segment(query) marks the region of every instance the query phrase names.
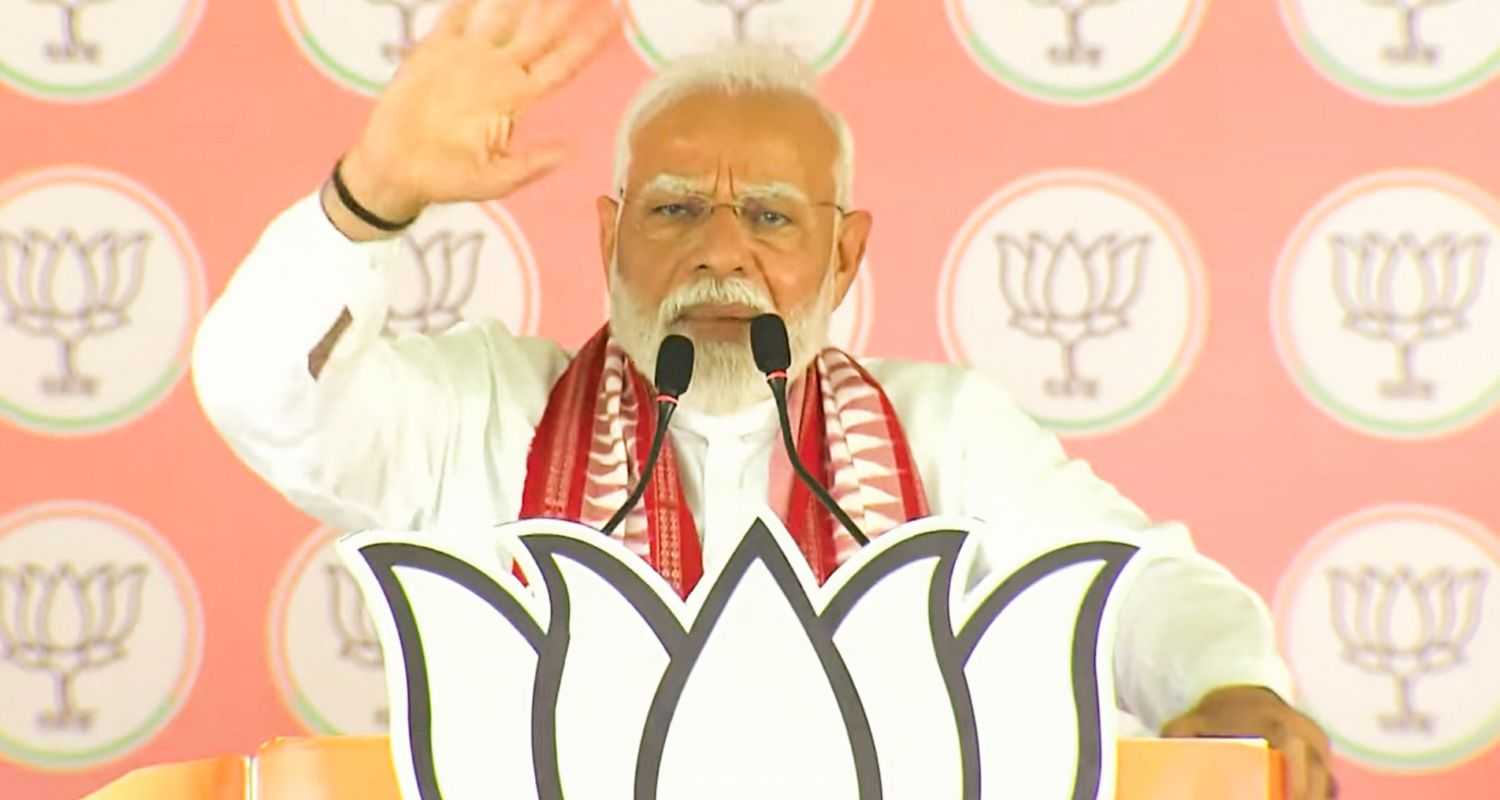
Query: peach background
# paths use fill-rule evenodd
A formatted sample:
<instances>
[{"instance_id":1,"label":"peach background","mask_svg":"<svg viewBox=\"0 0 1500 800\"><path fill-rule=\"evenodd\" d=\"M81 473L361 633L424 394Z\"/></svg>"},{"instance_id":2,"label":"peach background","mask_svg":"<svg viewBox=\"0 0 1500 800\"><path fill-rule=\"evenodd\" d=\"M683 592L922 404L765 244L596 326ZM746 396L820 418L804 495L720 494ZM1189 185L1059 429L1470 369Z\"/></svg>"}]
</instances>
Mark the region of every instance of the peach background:
<instances>
[{"instance_id":1,"label":"peach background","mask_svg":"<svg viewBox=\"0 0 1500 800\"><path fill-rule=\"evenodd\" d=\"M1271 277L1278 253L1303 214L1337 186L1368 172L1399 167L1437 168L1500 192L1496 110L1500 84L1435 107L1396 109L1361 100L1325 80L1297 53L1272 0L1221 0L1210 7L1198 36L1177 64L1145 89L1103 105L1068 108L1033 102L999 85L969 60L936 0L876 0L860 39L825 80L826 96L849 116L859 148L857 202L877 217L870 251L879 271L870 354L942 360L934 302L890 303L894 298L935 298L939 268L953 236L974 207L1011 180L1040 170L1073 167L1111 171L1147 188L1175 211L1192 232L1208 270L1213 313L1198 364L1161 410L1121 433L1070 443L1070 448L1154 515L1187 521L1201 546L1267 597L1301 545L1316 531L1352 510L1395 500L1443 506L1500 530L1500 499L1489 464L1500 449L1500 421L1492 416L1459 436L1402 444L1351 433L1305 401L1278 362L1268 324ZM300 53L270 0L210 3L193 38L170 68L134 92L96 103L58 104L0 92L0 177L55 164L82 163L130 175L166 201L187 224L206 267L212 297L273 214L316 185L357 132L371 102L325 79ZM42 774L0 762L0 797L74 798L141 764L252 750L264 738L301 731L274 691L265 650L266 612L278 573L316 523L299 513L239 465L206 423L185 380L153 411L124 428L89 437L51 438L0 425L0 513L55 498L90 499L118 506L148 521L171 540L197 580L208 624L200 679L176 720L150 744L119 762L78 774ZM588 72L528 119L524 136L567 136L578 152L557 175L505 201L526 232L542 274L541 331L574 346L595 329L602 288L591 201L607 185L612 131L624 102L648 70L621 38ZM1337 770L1347 798L1480 797L1493 790L1500 749L1447 772L1416 777L1380 775L1341 760Z\"/></svg>"}]
</instances>

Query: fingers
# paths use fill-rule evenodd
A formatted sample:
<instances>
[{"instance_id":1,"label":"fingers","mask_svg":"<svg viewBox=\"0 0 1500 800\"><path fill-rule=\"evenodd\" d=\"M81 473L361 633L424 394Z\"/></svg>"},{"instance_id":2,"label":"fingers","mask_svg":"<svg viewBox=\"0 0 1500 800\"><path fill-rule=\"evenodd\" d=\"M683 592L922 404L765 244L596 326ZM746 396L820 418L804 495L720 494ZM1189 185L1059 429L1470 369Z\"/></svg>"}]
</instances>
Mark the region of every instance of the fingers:
<instances>
[{"instance_id":1,"label":"fingers","mask_svg":"<svg viewBox=\"0 0 1500 800\"><path fill-rule=\"evenodd\" d=\"M549 173L566 159L567 147L559 142L532 147L524 152L514 152L493 161L479 172L469 194L477 198L491 198L505 196Z\"/></svg>"},{"instance_id":2,"label":"fingers","mask_svg":"<svg viewBox=\"0 0 1500 800\"><path fill-rule=\"evenodd\" d=\"M1310 720L1298 713L1290 717L1272 717L1263 721L1261 732L1271 746L1284 755L1286 767L1288 800L1326 800L1334 794L1332 776L1328 765L1333 761L1327 736Z\"/></svg>"},{"instance_id":3,"label":"fingers","mask_svg":"<svg viewBox=\"0 0 1500 800\"><path fill-rule=\"evenodd\" d=\"M1320 753L1316 743L1295 737L1277 747L1286 757L1288 792L1288 800L1326 800L1337 797L1338 791L1336 782L1329 767L1328 757Z\"/></svg>"},{"instance_id":4,"label":"fingers","mask_svg":"<svg viewBox=\"0 0 1500 800\"><path fill-rule=\"evenodd\" d=\"M1312 774L1309 785L1310 796L1318 800L1337 797L1338 793L1337 783L1332 773L1333 756L1330 742L1326 733L1308 719L1306 736L1309 743L1309 752Z\"/></svg>"},{"instance_id":5,"label":"fingers","mask_svg":"<svg viewBox=\"0 0 1500 800\"><path fill-rule=\"evenodd\" d=\"M592 56L601 50L602 43L616 30L619 23L619 15L607 4L597 3L588 13L577 20L577 24L551 49L531 63L528 70L538 85L538 92L544 93L572 78Z\"/></svg>"},{"instance_id":6,"label":"fingers","mask_svg":"<svg viewBox=\"0 0 1500 800\"><path fill-rule=\"evenodd\" d=\"M1277 744L1286 761L1286 771L1289 800L1313 800L1313 796L1308 793L1310 764L1307 744L1299 739L1294 739Z\"/></svg>"},{"instance_id":7,"label":"fingers","mask_svg":"<svg viewBox=\"0 0 1500 800\"><path fill-rule=\"evenodd\" d=\"M1229 686L1211 693L1192 710L1167 723L1160 733L1166 737L1259 736L1284 755L1289 800L1324 800L1336 796L1337 788L1330 766L1333 762L1330 740L1316 722L1294 709L1272 693Z\"/></svg>"},{"instance_id":8,"label":"fingers","mask_svg":"<svg viewBox=\"0 0 1500 800\"><path fill-rule=\"evenodd\" d=\"M1285 721L1285 732L1280 738L1284 740L1288 749L1294 748L1299 750L1303 755L1304 788L1305 796L1311 800L1325 800L1336 793L1330 767L1332 760L1331 745L1327 736L1317 724L1305 716L1297 714ZM1276 747L1283 747L1280 743L1272 742Z\"/></svg>"},{"instance_id":9,"label":"fingers","mask_svg":"<svg viewBox=\"0 0 1500 800\"><path fill-rule=\"evenodd\" d=\"M1196 715L1185 715L1173 720L1165 725L1161 731L1161 736L1165 738L1194 738L1207 732L1207 728L1203 719Z\"/></svg>"},{"instance_id":10,"label":"fingers","mask_svg":"<svg viewBox=\"0 0 1500 800\"><path fill-rule=\"evenodd\" d=\"M433 30L448 35L461 35L466 28L469 19L478 0L451 0L450 4L445 7Z\"/></svg>"},{"instance_id":11,"label":"fingers","mask_svg":"<svg viewBox=\"0 0 1500 800\"><path fill-rule=\"evenodd\" d=\"M492 161L503 157L509 152L511 136L513 132L514 118L509 114L497 114L492 117L486 127L483 144L486 157Z\"/></svg>"},{"instance_id":12,"label":"fingers","mask_svg":"<svg viewBox=\"0 0 1500 800\"><path fill-rule=\"evenodd\" d=\"M1337 788L1333 777L1326 763L1318 755L1316 750L1309 748L1309 771L1307 785L1308 797L1312 800L1325 800L1337 797Z\"/></svg>"},{"instance_id":13,"label":"fingers","mask_svg":"<svg viewBox=\"0 0 1500 800\"><path fill-rule=\"evenodd\" d=\"M465 34L498 46L506 46L518 33L523 20L530 15L535 7L539 5L538 0L484 0L474 10L468 21ZM541 4L550 4L549 0L541 0Z\"/></svg>"},{"instance_id":14,"label":"fingers","mask_svg":"<svg viewBox=\"0 0 1500 800\"><path fill-rule=\"evenodd\" d=\"M565 30L578 5L578 0L542 0L531 4L514 38L504 46L508 55L520 64L525 65L539 57L552 47L555 41Z\"/></svg>"}]
</instances>

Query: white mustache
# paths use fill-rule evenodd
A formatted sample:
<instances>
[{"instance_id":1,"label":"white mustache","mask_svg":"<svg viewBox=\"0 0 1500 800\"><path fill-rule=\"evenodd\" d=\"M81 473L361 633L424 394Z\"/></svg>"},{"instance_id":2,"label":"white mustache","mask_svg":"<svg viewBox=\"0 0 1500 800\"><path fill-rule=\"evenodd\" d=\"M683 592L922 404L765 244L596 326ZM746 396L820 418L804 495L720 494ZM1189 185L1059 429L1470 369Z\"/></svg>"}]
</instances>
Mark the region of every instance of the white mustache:
<instances>
[{"instance_id":1,"label":"white mustache","mask_svg":"<svg viewBox=\"0 0 1500 800\"><path fill-rule=\"evenodd\" d=\"M701 305L743 305L762 313L775 313L774 305L768 295L761 289L745 281L708 278L675 289L660 305L659 320L665 324L675 321L691 308Z\"/></svg>"}]
</instances>

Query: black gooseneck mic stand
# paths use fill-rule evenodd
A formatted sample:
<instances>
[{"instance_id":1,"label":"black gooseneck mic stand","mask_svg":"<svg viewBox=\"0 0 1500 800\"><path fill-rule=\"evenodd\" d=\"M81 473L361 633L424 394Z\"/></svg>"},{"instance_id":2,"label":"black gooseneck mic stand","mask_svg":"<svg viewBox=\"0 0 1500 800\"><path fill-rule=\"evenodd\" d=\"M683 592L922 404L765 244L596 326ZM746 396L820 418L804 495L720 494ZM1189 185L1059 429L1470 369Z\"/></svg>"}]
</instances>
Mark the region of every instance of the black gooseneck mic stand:
<instances>
[{"instance_id":1,"label":"black gooseneck mic stand","mask_svg":"<svg viewBox=\"0 0 1500 800\"><path fill-rule=\"evenodd\" d=\"M643 466L636 486L624 503L601 529L607 537L622 522L639 501L650 480L665 440L669 422L676 410L679 397L686 392L691 381L694 361L694 348L692 342L684 336L674 334L666 337L659 347L655 373L657 424L647 459Z\"/></svg>"},{"instance_id":2,"label":"black gooseneck mic stand","mask_svg":"<svg viewBox=\"0 0 1500 800\"><path fill-rule=\"evenodd\" d=\"M757 366L766 376L776 403L784 446L796 473L823 505L841 524L860 545L869 545L869 540L816 478L811 475L799 457L792 435L787 404L787 371L791 361L787 331L783 320L775 314L762 314L751 321L750 331L752 352Z\"/></svg>"}]
</instances>

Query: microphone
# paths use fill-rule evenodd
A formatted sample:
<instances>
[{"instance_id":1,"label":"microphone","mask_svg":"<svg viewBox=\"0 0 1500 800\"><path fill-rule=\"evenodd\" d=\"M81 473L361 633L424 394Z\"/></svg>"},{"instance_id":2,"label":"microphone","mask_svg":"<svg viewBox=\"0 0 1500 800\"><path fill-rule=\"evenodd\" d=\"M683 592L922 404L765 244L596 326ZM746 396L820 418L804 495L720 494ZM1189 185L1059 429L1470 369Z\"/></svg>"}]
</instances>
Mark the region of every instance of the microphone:
<instances>
[{"instance_id":1,"label":"microphone","mask_svg":"<svg viewBox=\"0 0 1500 800\"><path fill-rule=\"evenodd\" d=\"M777 406L784 447L796 473L823 505L842 525L860 545L869 545L869 540L816 478L811 475L799 457L792 435L787 405L787 371L791 363L788 334L783 319L774 314L763 314L751 320L750 333L752 352L757 366L766 376Z\"/></svg>"},{"instance_id":2,"label":"microphone","mask_svg":"<svg viewBox=\"0 0 1500 800\"><path fill-rule=\"evenodd\" d=\"M655 373L657 424L649 452L636 486L624 503L601 529L607 537L621 523L640 500L649 481L665 441L669 422L676 410L679 397L686 392L691 381L694 361L694 348L692 342L684 336L673 334L667 336L659 346Z\"/></svg>"}]
</instances>

